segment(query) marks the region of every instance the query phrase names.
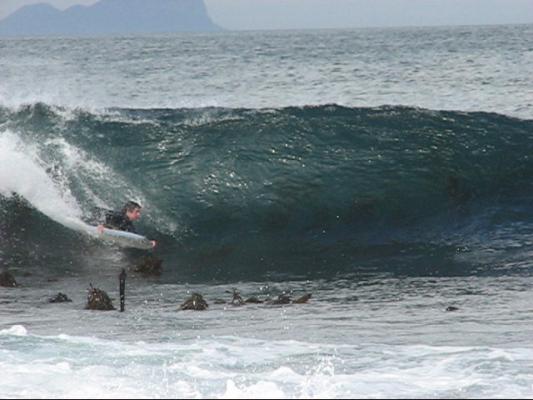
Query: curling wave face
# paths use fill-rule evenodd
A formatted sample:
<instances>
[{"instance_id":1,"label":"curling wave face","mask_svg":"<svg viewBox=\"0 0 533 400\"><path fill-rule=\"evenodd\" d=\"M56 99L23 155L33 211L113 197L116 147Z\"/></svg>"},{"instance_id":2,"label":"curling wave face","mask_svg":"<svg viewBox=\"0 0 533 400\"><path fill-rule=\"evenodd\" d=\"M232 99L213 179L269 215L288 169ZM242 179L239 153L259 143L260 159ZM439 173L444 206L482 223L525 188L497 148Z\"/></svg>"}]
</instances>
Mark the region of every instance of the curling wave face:
<instances>
[{"instance_id":1,"label":"curling wave face","mask_svg":"<svg viewBox=\"0 0 533 400\"><path fill-rule=\"evenodd\" d=\"M161 251L175 273L206 279L228 276L299 275L316 274L330 276L340 272L370 269L413 274L449 274L480 273L527 266L527 243L531 243L533 228L529 216L533 194L533 121L493 114L439 111L402 107L350 108L332 105L270 109L112 109L96 113L81 109L70 110L39 103L14 109L0 107L0 182L2 225L2 257L6 258L22 245L27 250L34 242L46 247L46 236L60 233L70 248L81 249L88 244L71 231L83 220L90 223L94 207L117 208L130 197L144 203L143 232L161 241ZM65 253L64 247L55 245L48 250ZM39 225L39 233L28 235Z\"/></svg>"}]
</instances>

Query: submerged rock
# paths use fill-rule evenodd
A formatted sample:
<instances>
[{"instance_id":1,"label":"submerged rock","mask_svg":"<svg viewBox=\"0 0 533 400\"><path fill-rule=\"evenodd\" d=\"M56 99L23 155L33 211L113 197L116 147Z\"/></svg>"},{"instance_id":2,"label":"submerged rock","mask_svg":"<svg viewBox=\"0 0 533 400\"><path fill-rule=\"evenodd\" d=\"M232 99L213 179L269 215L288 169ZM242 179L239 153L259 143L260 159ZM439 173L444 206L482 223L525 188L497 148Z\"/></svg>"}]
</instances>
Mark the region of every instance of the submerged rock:
<instances>
[{"instance_id":1,"label":"submerged rock","mask_svg":"<svg viewBox=\"0 0 533 400\"><path fill-rule=\"evenodd\" d=\"M160 276L162 272L162 264L163 260L153 255L149 255L144 257L141 263L136 266L134 270L136 272L146 275Z\"/></svg>"},{"instance_id":2,"label":"submerged rock","mask_svg":"<svg viewBox=\"0 0 533 400\"><path fill-rule=\"evenodd\" d=\"M251 297L246 300L244 300L237 288L233 288L232 291L226 291L226 293L231 293L232 295L232 300L228 303L234 306L242 306L246 304L261 304L265 302L261 300L254 296ZM218 304L226 304L226 302L221 300L219 300L214 303Z\"/></svg>"},{"instance_id":3,"label":"submerged rock","mask_svg":"<svg viewBox=\"0 0 533 400\"><path fill-rule=\"evenodd\" d=\"M50 303L55 303L72 302L72 301L67 295L60 292L58 294L52 297L47 301Z\"/></svg>"},{"instance_id":4,"label":"submerged rock","mask_svg":"<svg viewBox=\"0 0 533 400\"><path fill-rule=\"evenodd\" d=\"M85 309L94 310L103 310L101 311L115 310L115 308L112 304L111 300L105 291L95 288L91 284L88 294L88 301Z\"/></svg>"},{"instance_id":5,"label":"submerged rock","mask_svg":"<svg viewBox=\"0 0 533 400\"><path fill-rule=\"evenodd\" d=\"M252 296L245 300L245 303L250 304L261 304L265 302L254 296Z\"/></svg>"},{"instance_id":6,"label":"submerged rock","mask_svg":"<svg viewBox=\"0 0 533 400\"><path fill-rule=\"evenodd\" d=\"M310 294L306 294L301 297L297 299L292 302L294 304L304 304L308 302L312 296L312 294L308 293Z\"/></svg>"},{"instance_id":7,"label":"submerged rock","mask_svg":"<svg viewBox=\"0 0 533 400\"><path fill-rule=\"evenodd\" d=\"M12 274L6 271L2 272L0 272L0 286L5 287L17 287L18 285L15 279Z\"/></svg>"},{"instance_id":8,"label":"submerged rock","mask_svg":"<svg viewBox=\"0 0 533 400\"><path fill-rule=\"evenodd\" d=\"M193 293L191 297L184 302L180 307L181 310L192 310L199 311L206 310L208 307L208 303L204 300L203 296L197 293Z\"/></svg>"},{"instance_id":9,"label":"submerged rock","mask_svg":"<svg viewBox=\"0 0 533 400\"><path fill-rule=\"evenodd\" d=\"M217 299L213 302L216 304L230 304L234 306L242 306L246 304L256 304L277 305L300 304L308 303L312 296L310 292L292 301L291 295L287 293L280 294L277 298L273 299L268 298L264 300L262 300L255 296L252 296L244 300L237 289L234 288L230 291L226 289L226 293L232 294L232 300L228 302L221 299ZM190 309L195 310L202 310L207 309L208 305L200 294L194 293L191 298L184 302L181 306L182 310Z\"/></svg>"},{"instance_id":10,"label":"submerged rock","mask_svg":"<svg viewBox=\"0 0 533 400\"><path fill-rule=\"evenodd\" d=\"M312 296L312 294L306 294L295 300L292 300L290 295L286 293L281 293L283 294L279 295L277 299L271 300L267 300L266 303L268 305L276 305L297 304L304 304L308 302Z\"/></svg>"},{"instance_id":11,"label":"submerged rock","mask_svg":"<svg viewBox=\"0 0 533 400\"><path fill-rule=\"evenodd\" d=\"M282 305L289 304L291 303L291 299L289 294L284 293L280 295L279 295L277 299L267 301L266 304L271 305Z\"/></svg>"}]
</instances>

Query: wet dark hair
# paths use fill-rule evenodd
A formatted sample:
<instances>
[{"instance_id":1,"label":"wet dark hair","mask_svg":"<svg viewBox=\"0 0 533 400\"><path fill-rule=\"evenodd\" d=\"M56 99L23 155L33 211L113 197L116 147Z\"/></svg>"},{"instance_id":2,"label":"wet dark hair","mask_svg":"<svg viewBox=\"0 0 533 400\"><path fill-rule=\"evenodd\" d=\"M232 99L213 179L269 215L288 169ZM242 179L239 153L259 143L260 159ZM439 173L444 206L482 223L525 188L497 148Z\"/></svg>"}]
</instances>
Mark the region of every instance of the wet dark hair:
<instances>
[{"instance_id":1,"label":"wet dark hair","mask_svg":"<svg viewBox=\"0 0 533 400\"><path fill-rule=\"evenodd\" d=\"M134 201L128 201L124 206L122 210L123 214L125 214L128 212L134 211L136 209L140 209L142 208L141 205Z\"/></svg>"}]
</instances>

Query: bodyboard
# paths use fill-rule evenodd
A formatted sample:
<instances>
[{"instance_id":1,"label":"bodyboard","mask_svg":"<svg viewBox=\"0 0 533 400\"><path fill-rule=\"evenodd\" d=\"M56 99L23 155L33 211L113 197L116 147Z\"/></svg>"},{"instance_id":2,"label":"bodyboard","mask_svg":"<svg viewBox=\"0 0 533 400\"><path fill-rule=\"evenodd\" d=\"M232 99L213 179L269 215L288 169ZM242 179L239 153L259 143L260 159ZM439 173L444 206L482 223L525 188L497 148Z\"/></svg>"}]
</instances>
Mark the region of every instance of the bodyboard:
<instances>
[{"instance_id":1,"label":"bodyboard","mask_svg":"<svg viewBox=\"0 0 533 400\"><path fill-rule=\"evenodd\" d=\"M112 243L122 247L131 247L139 249L148 250L153 248L152 243L144 236L129 232L105 228L102 233L98 232L97 227L91 226L89 228L89 232L92 236Z\"/></svg>"}]
</instances>

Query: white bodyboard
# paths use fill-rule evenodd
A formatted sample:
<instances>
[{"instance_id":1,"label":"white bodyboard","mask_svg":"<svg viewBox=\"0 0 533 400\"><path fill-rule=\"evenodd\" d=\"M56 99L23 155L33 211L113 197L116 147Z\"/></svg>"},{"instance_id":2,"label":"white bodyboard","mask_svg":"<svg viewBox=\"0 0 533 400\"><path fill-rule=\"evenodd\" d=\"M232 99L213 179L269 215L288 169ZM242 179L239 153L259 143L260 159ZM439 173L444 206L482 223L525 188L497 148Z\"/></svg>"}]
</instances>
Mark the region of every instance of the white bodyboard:
<instances>
[{"instance_id":1,"label":"white bodyboard","mask_svg":"<svg viewBox=\"0 0 533 400\"><path fill-rule=\"evenodd\" d=\"M148 250L153 248L152 243L144 236L129 232L105 228L102 233L98 232L97 227L89 226L88 229L91 236L107 241L122 247L130 247L139 249Z\"/></svg>"}]
</instances>

